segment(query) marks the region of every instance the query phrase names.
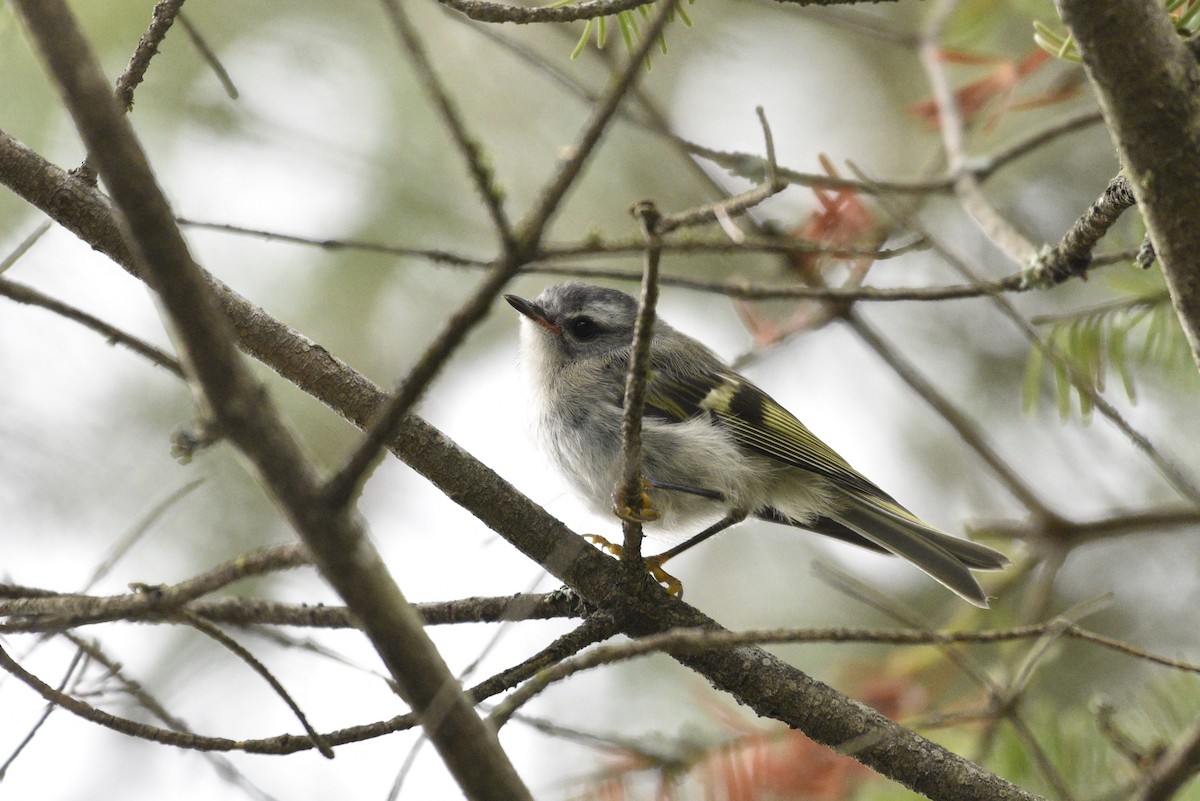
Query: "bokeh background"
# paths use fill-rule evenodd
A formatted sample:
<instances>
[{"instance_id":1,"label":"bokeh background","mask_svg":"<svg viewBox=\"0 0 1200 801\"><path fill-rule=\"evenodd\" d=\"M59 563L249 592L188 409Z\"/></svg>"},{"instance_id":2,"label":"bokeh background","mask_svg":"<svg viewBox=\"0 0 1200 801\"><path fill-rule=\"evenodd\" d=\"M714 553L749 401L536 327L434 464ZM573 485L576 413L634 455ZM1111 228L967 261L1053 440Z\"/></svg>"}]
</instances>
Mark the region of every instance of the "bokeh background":
<instances>
[{"instance_id":1,"label":"bokeh background","mask_svg":"<svg viewBox=\"0 0 1200 801\"><path fill-rule=\"evenodd\" d=\"M497 242L460 159L377 3L244 3L210 0L184 8L238 89L234 100L180 28L172 31L136 95L133 121L177 213L185 219L301 237L442 250L487 261ZM4 300L0 313L0 580L61 591L125 592L129 582L173 583L260 545L291 541L291 531L230 448L221 444L183 465L171 456L171 435L196 423L189 390L170 375L61 318ZM937 130L913 111L931 92L912 42L930 9L914 3L825 11L743 0L687 6L693 26L673 23L640 86L679 137L720 151L763 152L755 106L765 108L783 166L818 172L820 154L888 179L926 178L942 147ZM844 325L828 325L759 349L727 297L665 286L659 314L732 360L872 479L930 522L955 532L1023 522L1024 511L942 419ZM1181 500L1109 423L1059 414L1049 378L1031 409L1022 408L1029 342L983 298L960 302L859 304L859 312L940 391L986 431L987 440L1059 514L1081 521ZM201 265L386 388L394 386L482 274L415 256L316 246L192 225L184 230ZM409 732L338 749L337 758L227 755L243 778L231 783L204 757L103 731L58 710L2 779L10 798L161 797L384 798L408 760L400 798L458 798L436 755ZM561 78L598 93L625 52L619 36L569 59L582 26L483 26L429 2L411 5L435 64L493 165L514 217L528 208L586 118L589 107ZM780 527L747 523L673 562L689 601L730 627L891 625L887 617L816 577L813 561L829 563L915 608L929 625L1007 625L1026 621L1028 580L1000 581L995 611L978 618L910 567ZM762 725L664 656L584 674L544 693L528 714L608 741L606 747L513 721L501 739L539 799L588 795L623 758L612 738L701 750ZM361 512L401 587L413 602L553 589L555 581L407 468L389 457L367 485ZM532 446L517 361L515 315L501 302L429 390L419 413L578 532L616 533L615 521L588 516ZM1112 599L1086 625L1151 650L1185 658L1198 652L1196 527L1140 532L1075 548L1056 574L1045 616L1108 593ZM1108 698L1146 738L1171 736L1196 688L1156 668L1088 646L1056 644L1038 663L1027 711L1067 775L1121 775L1093 720L1095 699ZM195 731L243 739L299 730L288 710L244 664L190 629L111 623L85 631ZM709 177L732 193L751 185L625 118L613 127L551 229L555 243L636 237L629 204L648 197L670 212L712 200ZM321 731L389 717L401 711L368 644L354 633L287 632L344 657L235 632L277 675ZM1097 124L1048 143L987 181L987 196L1036 241L1055 242L1118 168L1106 130ZM146 288L62 229L51 228L6 274L167 349L171 347ZM64 168L79 164L84 150L11 9L0 10L0 127ZM1129 360L1136 404L1111 375L1105 397L1194 478L1198 473L1195 370ZM969 152L982 157L1053 121L1095 105L1077 67L1057 60L992 103L971 130ZM932 705L962 679L931 689L915 677L936 655L844 645L773 648L805 670L854 694L868 677L920 689ZM1016 62L1033 50L1032 19L1054 20L1049 2L960 2L945 33L946 48ZM431 632L452 666L479 679L523 658L571 627L567 621L440 627ZM1154 289L1156 278L1120 264L1057 290L1012 298L1025 315L1059 314ZM359 436L347 423L262 368L290 422L319 463L335 467ZM150 2L76 2L75 7L115 79L149 20ZM956 254L990 279L1016 271L946 194L928 199L919 216ZM715 254L666 257L664 274L761 283L791 281L779 256ZM871 284L920 287L961 281L935 253L922 250L872 267ZM42 713L41 701L11 677L0 677L0 759L14 750ZM310 569L237 585L237 592L308 603L337 601ZM63 642L5 636L5 648L53 685L73 653ZM794 186L755 212L757 220L793 230L819 207L813 191ZM0 254L10 253L43 222L39 212L0 192ZM1018 745L993 748L988 765L1038 789L1041 780ZM97 671L79 689L121 715L147 717ZM996 62L949 65L957 86L995 73ZM558 265L639 269L638 257L561 260ZM1129 218L1108 239L1110 250L1137 246L1142 230ZM509 290L530 297L557 278L543 273L520 276ZM1078 89L1036 109L1007 107L1064 86ZM1036 553L1020 542L997 542L1027 568ZM970 754L971 729L939 735ZM885 782L859 791L870 797L904 797ZM785 319L791 305L762 304L761 314ZM653 771L629 787L652 795ZM145 534L114 559L121 542L144 526ZM537 66L496 37L543 58Z\"/></svg>"}]
</instances>

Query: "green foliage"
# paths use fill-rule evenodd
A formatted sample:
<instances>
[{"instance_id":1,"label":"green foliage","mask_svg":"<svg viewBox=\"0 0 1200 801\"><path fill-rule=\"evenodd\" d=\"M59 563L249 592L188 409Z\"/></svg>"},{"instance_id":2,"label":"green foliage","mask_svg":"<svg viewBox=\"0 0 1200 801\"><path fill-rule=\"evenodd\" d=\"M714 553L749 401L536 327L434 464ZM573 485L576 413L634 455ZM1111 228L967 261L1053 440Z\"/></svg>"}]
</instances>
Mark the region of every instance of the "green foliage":
<instances>
[{"instance_id":1,"label":"green foliage","mask_svg":"<svg viewBox=\"0 0 1200 801\"><path fill-rule=\"evenodd\" d=\"M650 16L649 5L642 5L633 10L618 12L615 16L621 36L628 51L633 52L637 42L641 35L639 17L649 22ZM595 44L598 49L605 48L608 36L608 17L601 16L587 20L582 34L571 55L572 59L578 58L585 48L595 32ZM672 12L669 22L673 22L678 17L688 29L692 26L692 22L683 5L679 3ZM667 50L665 33L659 36L660 51L666 56ZM557 0L551 7L568 5L577 0ZM647 57L647 69L650 70L650 61ZM695 0L688 0L690 5Z\"/></svg>"},{"instance_id":2,"label":"green foliage","mask_svg":"<svg viewBox=\"0 0 1200 801\"><path fill-rule=\"evenodd\" d=\"M1063 33L1048 24L1035 20L1033 23L1034 33L1033 37L1036 44L1056 57L1060 59L1077 63L1082 62L1074 38L1070 33Z\"/></svg>"},{"instance_id":3,"label":"green foliage","mask_svg":"<svg viewBox=\"0 0 1200 801\"><path fill-rule=\"evenodd\" d=\"M1156 272L1149 274L1156 285L1147 287L1145 280L1134 281L1125 291L1126 297L1111 303L1059 316L1034 320L1035 324L1049 325L1044 342L1060 358L1050 359L1043 348L1033 348L1028 357L1023 385L1023 404L1027 412L1036 406L1046 372L1050 374L1059 413L1064 419L1070 416L1076 399L1081 418L1088 422L1092 409L1092 399L1087 389L1103 393L1110 373L1116 373L1129 400L1137 401L1132 367L1140 365L1166 373L1191 373L1189 348L1160 277Z\"/></svg>"},{"instance_id":4,"label":"green foliage","mask_svg":"<svg viewBox=\"0 0 1200 801\"><path fill-rule=\"evenodd\" d=\"M1058 58L1078 63L1082 60L1072 35L1048 24L1035 20L1033 24L1034 30L1034 42ZM1172 17L1177 32L1185 38L1194 34L1200 26L1200 0L1166 0L1166 9Z\"/></svg>"},{"instance_id":5,"label":"green foliage","mask_svg":"<svg viewBox=\"0 0 1200 801\"><path fill-rule=\"evenodd\" d=\"M1040 747L1063 783L1079 797L1095 797L1098 787L1132 787L1138 782L1144 767L1135 763L1138 758L1151 757L1171 745L1192 726L1197 710L1197 681L1195 676L1174 674L1157 679L1122 698L1067 709L1030 702L1022 705L1022 715L1030 730L1041 733L1037 738ZM993 751L984 762L988 767L1025 788L1052 795L1052 787L1030 757L1029 745L1009 725L998 725ZM1194 801L1200 798L1200 783L1194 782L1173 798Z\"/></svg>"}]
</instances>

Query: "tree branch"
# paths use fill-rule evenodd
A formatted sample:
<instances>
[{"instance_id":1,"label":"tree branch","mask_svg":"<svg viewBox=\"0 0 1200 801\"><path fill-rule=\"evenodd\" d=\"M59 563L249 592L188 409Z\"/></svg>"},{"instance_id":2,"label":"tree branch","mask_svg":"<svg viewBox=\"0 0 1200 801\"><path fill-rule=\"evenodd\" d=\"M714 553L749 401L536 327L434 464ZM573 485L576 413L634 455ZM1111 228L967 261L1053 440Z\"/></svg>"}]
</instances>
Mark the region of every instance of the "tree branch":
<instances>
[{"instance_id":1,"label":"tree branch","mask_svg":"<svg viewBox=\"0 0 1200 801\"><path fill-rule=\"evenodd\" d=\"M760 714L792 724L816 740L834 747L867 735L873 744L855 757L884 774L935 799L1033 798L1028 794L989 774L970 762L867 709L757 647L726 647L678 659ZM517 548L599 607L610 602L620 583L619 567L424 420L411 415L405 419L390 446L394 453ZM280 322L209 275L207 284L234 326L242 347L295 385L362 428L387 398L376 386L315 343ZM99 194L0 132L0 181L132 272L137 270L113 220L111 208ZM623 632L635 636L681 627L717 627L714 621L681 602L664 599L620 620ZM308 747L307 737L269 744L275 749ZM335 745L344 740L330 734L328 741ZM937 776L928 767L938 764Z\"/></svg>"},{"instance_id":2,"label":"tree branch","mask_svg":"<svg viewBox=\"0 0 1200 801\"><path fill-rule=\"evenodd\" d=\"M221 313L204 273L194 262L133 130L107 86L94 51L63 0L20 0L16 3L56 82L119 212L135 263L159 298L183 352L186 372L197 382L221 429L249 459L313 555L324 576L349 605L395 679L402 695L417 711L429 737L470 799L531 798L492 731L482 723L424 630L419 617L405 599L352 513L321 503L321 485L311 464L280 420L264 389L240 359L228 318Z\"/></svg>"},{"instance_id":3,"label":"tree branch","mask_svg":"<svg viewBox=\"0 0 1200 801\"><path fill-rule=\"evenodd\" d=\"M1194 211L1200 207L1200 84L1200 67L1195 56L1176 32L1163 5L1155 0L1111 0L1100 9L1088 0L1057 0L1059 11L1075 39L1137 200L1196 364L1200 369L1200 231L1194 223Z\"/></svg>"}]
</instances>

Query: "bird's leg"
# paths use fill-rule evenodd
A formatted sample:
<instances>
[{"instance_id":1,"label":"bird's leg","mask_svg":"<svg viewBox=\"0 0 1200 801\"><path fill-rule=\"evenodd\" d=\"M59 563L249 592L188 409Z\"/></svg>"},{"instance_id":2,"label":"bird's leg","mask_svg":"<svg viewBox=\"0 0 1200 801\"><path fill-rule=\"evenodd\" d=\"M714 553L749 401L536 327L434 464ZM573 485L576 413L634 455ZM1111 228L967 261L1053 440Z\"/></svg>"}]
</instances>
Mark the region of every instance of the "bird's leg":
<instances>
[{"instance_id":1,"label":"bird's leg","mask_svg":"<svg viewBox=\"0 0 1200 801\"><path fill-rule=\"evenodd\" d=\"M692 537L653 557L647 557L646 562L659 567L666 561L745 519L747 515L743 510L732 510L719 520Z\"/></svg>"},{"instance_id":2,"label":"bird's leg","mask_svg":"<svg viewBox=\"0 0 1200 801\"><path fill-rule=\"evenodd\" d=\"M645 558L648 571L672 596L682 597L682 583L662 568L662 563L746 518L746 512L735 510L694 536L658 555ZM654 489L681 492L707 498L716 501L725 501L725 496L717 491L685 485L642 478L641 509L632 509L614 494L614 513L623 520L639 522L650 522L659 519L660 515L654 508L647 490ZM587 535L586 539L616 557L623 558L623 548L598 535Z\"/></svg>"},{"instance_id":3,"label":"bird's leg","mask_svg":"<svg viewBox=\"0 0 1200 801\"><path fill-rule=\"evenodd\" d=\"M656 561L657 557L649 557L644 560L648 571L655 580L661 584L668 593L676 597L682 597L682 583L676 578L661 568L660 562ZM589 534L584 536L586 540L619 559L624 557L624 549L621 545L615 544L600 535Z\"/></svg>"},{"instance_id":4,"label":"bird's leg","mask_svg":"<svg viewBox=\"0 0 1200 801\"><path fill-rule=\"evenodd\" d=\"M694 536L660 554L644 558L648 571L656 581L663 585L667 592L676 597L682 597L683 588L681 582L662 567L662 563L746 518L746 513L741 511L732 511L723 518ZM597 535L588 535L586 539L619 558L623 557L622 546L616 545Z\"/></svg>"},{"instance_id":5,"label":"bird's leg","mask_svg":"<svg viewBox=\"0 0 1200 801\"><path fill-rule=\"evenodd\" d=\"M717 501L725 501L724 495L717 491L669 482L654 480L643 477L641 481L640 508L633 509L614 493L614 504L613 511L616 516L628 522L652 522L660 519L660 514L654 507L648 491L652 489L656 489L679 492L698 496Z\"/></svg>"},{"instance_id":6,"label":"bird's leg","mask_svg":"<svg viewBox=\"0 0 1200 801\"><path fill-rule=\"evenodd\" d=\"M712 490L674 483L647 479L645 482L652 488L685 493L695 495L717 501L724 501L725 497L722 493Z\"/></svg>"}]
</instances>

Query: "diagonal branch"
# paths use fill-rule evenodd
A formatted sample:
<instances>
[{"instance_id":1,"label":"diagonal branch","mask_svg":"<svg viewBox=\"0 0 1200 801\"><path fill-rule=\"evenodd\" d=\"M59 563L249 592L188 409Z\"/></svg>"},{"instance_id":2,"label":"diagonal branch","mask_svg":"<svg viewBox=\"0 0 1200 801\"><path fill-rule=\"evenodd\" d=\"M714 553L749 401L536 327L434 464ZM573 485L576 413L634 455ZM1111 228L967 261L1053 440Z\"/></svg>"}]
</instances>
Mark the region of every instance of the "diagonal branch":
<instances>
[{"instance_id":1,"label":"diagonal branch","mask_svg":"<svg viewBox=\"0 0 1200 801\"><path fill-rule=\"evenodd\" d=\"M1113 0L1104 4L1103 14L1088 0L1057 0L1059 11L1074 37L1136 197L1196 365L1200 369L1200 232L1194 224L1194 212L1200 203L1200 93L1200 67L1193 52L1175 30L1163 5L1155 0Z\"/></svg>"},{"instance_id":2,"label":"diagonal branch","mask_svg":"<svg viewBox=\"0 0 1200 801\"><path fill-rule=\"evenodd\" d=\"M1071 227L1056 246L1043 246L1029 264L1027 284L1035 285L1058 284L1074 277L1084 276L1092 263L1094 247L1127 208L1134 206L1136 202L1127 178L1121 173L1110 181L1101 195Z\"/></svg>"},{"instance_id":3,"label":"diagonal branch","mask_svg":"<svg viewBox=\"0 0 1200 801\"><path fill-rule=\"evenodd\" d=\"M75 322L105 337L109 343L121 345L181 378L185 375L179 364L173 357L154 346L105 322L82 310L47 295L32 287L5 279L0 278L0 295L16 302L45 309Z\"/></svg>"},{"instance_id":4,"label":"diagonal branch","mask_svg":"<svg viewBox=\"0 0 1200 801\"><path fill-rule=\"evenodd\" d=\"M185 610L179 613L178 618L228 649L266 681L274 693L279 696L294 714L311 739L315 748L327 759L333 759L335 755L330 745L312 725L299 705L275 675L244 646L217 626Z\"/></svg>"},{"instance_id":5,"label":"diagonal branch","mask_svg":"<svg viewBox=\"0 0 1200 801\"><path fill-rule=\"evenodd\" d=\"M553 179L544 189L534 207L522 220L518 227L518 243L524 250L535 251L550 221L560 208L567 191L571 188L620 106L642 71L642 67L671 15L677 0L665 0L650 24L642 34L642 40L629 57L628 63L614 78L595 107L592 114L571 151L571 155L560 167Z\"/></svg>"},{"instance_id":6,"label":"diagonal branch","mask_svg":"<svg viewBox=\"0 0 1200 801\"><path fill-rule=\"evenodd\" d=\"M1029 795L955 754L851 700L757 647L729 646L677 659L759 713L797 727L817 741L836 747L868 734L872 745L855 754L864 764L934 799L1031 799ZM404 420L389 448L448 496L592 603L605 604L620 583L619 565L599 552L424 420L412 415ZM206 282L236 330L243 349L360 428L366 425L388 397L367 379L332 356L325 349L284 325L209 275ZM0 180L132 273L136 268L114 222L111 208L99 194L0 131ZM625 634L639 636L678 627L718 628L716 622L679 600L644 608L645 615L622 620ZM261 752L295 751L309 746L306 737L261 744ZM937 777L927 768L936 762L940 766ZM343 736L326 738L334 745L344 741ZM239 748L239 742L228 740L227 748Z\"/></svg>"},{"instance_id":7,"label":"diagonal branch","mask_svg":"<svg viewBox=\"0 0 1200 801\"><path fill-rule=\"evenodd\" d=\"M404 44L421 82L432 99L466 164L478 191L483 199L503 248L508 251L513 245L511 226L504 208L502 194L494 181L494 175L486 163L480 142L469 133L459 111L439 79L416 27L409 18L400 0L383 0L383 5L396 32Z\"/></svg>"},{"instance_id":8,"label":"diagonal branch","mask_svg":"<svg viewBox=\"0 0 1200 801\"><path fill-rule=\"evenodd\" d=\"M430 345L369 429L366 436L325 488L327 502L337 509L348 503L382 453L384 446L453 351L465 338L467 334L490 310L492 302L506 283L514 277L539 249L548 221L561 205L566 193L578 177L585 162L598 145L626 94L641 70L641 66L667 17L674 0L669 0L622 73L605 94L573 149L572 154L547 185L534 208L519 225L515 235L503 224L504 256L493 266L491 274L456 315L449 321L437 339ZM400 12L397 24L406 19Z\"/></svg>"},{"instance_id":9,"label":"diagonal branch","mask_svg":"<svg viewBox=\"0 0 1200 801\"><path fill-rule=\"evenodd\" d=\"M354 611L407 701L412 704L449 769L471 799L531 797L495 737L475 713L374 548L351 513L321 503L321 487L314 470L294 438L280 420L263 387L242 361L228 317L222 314L204 273L193 260L134 132L106 84L94 51L63 0L19 0L17 5L114 200L132 258L159 299L180 345L187 373L195 380L221 429L249 459L313 555L324 576Z\"/></svg>"}]
</instances>

